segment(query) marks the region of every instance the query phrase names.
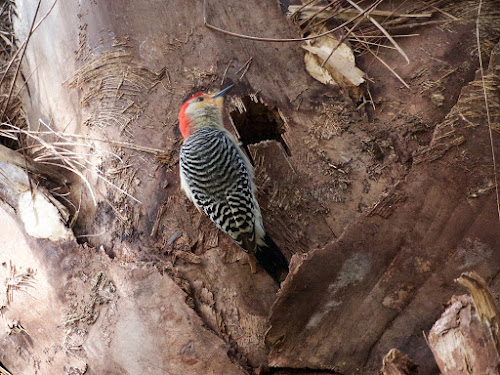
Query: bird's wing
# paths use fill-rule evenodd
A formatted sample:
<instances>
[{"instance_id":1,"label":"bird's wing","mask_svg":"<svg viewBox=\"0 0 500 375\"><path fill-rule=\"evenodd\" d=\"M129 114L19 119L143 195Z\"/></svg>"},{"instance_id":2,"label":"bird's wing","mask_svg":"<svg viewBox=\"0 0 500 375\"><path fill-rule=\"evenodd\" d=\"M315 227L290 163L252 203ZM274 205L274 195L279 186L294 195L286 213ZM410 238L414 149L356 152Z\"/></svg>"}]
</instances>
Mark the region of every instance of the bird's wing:
<instances>
[{"instance_id":1,"label":"bird's wing","mask_svg":"<svg viewBox=\"0 0 500 375\"><path fill-rule=\"evenodd\" d=\"M248 252L254 252L256 245L255 229L254 202L253 203L250 188L248 184L243 191L239 191L236 189L228 194L227 199L227 205L229 206L231 218L228 222L225 232L244 250Z\"/></svg>"},{"instance_id":2,"label":"bird's wing","mask_svg":"<svg viewBox=\"0 0 500 375\"><path fill-rule=\"evenodd\" d=\"M214 130L207 130L193 135L181 146L181 186L188 196L199 209L203 210L216 225L220 229L226 233L240 246L247 251L255 251L255 221L256 211L260 212L254 196L253 175L247 158L243 156L241 151L226 131Z\"/></svg>"}]
</instances>

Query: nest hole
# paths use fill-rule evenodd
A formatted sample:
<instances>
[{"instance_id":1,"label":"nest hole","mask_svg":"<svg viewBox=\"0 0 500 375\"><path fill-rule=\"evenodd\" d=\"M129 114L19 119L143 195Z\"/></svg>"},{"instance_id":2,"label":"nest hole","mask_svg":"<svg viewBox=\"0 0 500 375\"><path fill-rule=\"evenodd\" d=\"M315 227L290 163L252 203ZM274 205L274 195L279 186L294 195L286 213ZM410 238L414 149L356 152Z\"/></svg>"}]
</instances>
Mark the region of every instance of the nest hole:
<instances>
[{"instance_id":1,"label":"nest hole","mask_svg":"<svg viewBox=\"0 0 500 375\"><path fill-rule=\"evenodd\" d=\"M270 108L264 103L254 101L251 97L246 96L241 99L243 106L240 107L230 112L230 118L244 149L250 155L248 151L248 145L258 143L267 140L273 140L281 143L287 155L290 156L290 150L282 136L285 132L285 122L276 108Z\"/></svg>"}]
</instances>

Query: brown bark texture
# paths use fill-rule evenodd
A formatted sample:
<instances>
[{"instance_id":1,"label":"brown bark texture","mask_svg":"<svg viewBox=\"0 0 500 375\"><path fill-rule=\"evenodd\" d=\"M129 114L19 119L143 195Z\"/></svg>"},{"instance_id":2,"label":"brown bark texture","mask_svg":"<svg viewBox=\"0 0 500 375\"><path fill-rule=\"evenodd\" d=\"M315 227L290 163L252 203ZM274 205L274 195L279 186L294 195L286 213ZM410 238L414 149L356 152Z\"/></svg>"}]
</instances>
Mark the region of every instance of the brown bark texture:
<instances>
[{"instance_id":1,"label":"brown bark texture","mask_svg":"<svg viewBox=\"0 0 500 375\"><path fill-rule=\"evenodd\" d=\"M391 349L383 359L383 365L381 371L381 375L414 375L418 374L418 366L411 361L408 357L396 349Z\"/></svg>"},{"instance_id":2,"label":"brown bark texture","mask_svg":"<svg viewBox=\"0 0 500 375\"><path fill-rule=\"evenodd\" d=\"M500 319L497 308L485 282L480 276L473 272L464 274L457 280L469 289L471 295L453 296L441 318L433 325L428 338L430 347L436 359L438 365L443 375L482 374L498 374L500 367L499 325Z\"/></svg>"},{"instance_id":3,"label":"brown bark texture","mask_svg":"<svg viewBox=\"0 0 500 375\"><path fill-rule=\"evenodd\" d=\"M411 61L407 63L395 49L380 49L378 56L392 65L408 88L368 52L356 60L370 81L362 90L374 102L362 104L343 87L320 84L306 72L301 44L248 41L208 29L202 23L202 1L56 1L42 1L38 17L48 14L30 38L22 66L24 81L21 91L30 131L44 131L45 141L66 147L84 158L69 160L82 175L54 167L67 181L58 192L73 203L64 219L72 228L57 241L30 237L19 218L15 192L1 207L0 280L5 280L5 299L0 301L0 362L13 374L29 373L104 374L376 374L384 363L385 374L412 373L416 368L399 352L389 350L396 348L413 360L421 374L440 373L421 331L427 332L442 312L442 305L461 289L453 280L465 271L475 271L488 281L494 298L500 294L500 235L490 141L476 41L477 2L451 2L445 13L433 12L433 23L400 30L417 36L397 39ZM177 113L183 101L196 91L217 91L230 83L238 83L226 101L224 117L229 130L238 134L253 163L265 228L291 263L288 278L279 287L259 266L253 274L248 257L196 210L180 191L177 160L181 139L177 126ZM282 38L299 37L298 30L277 2L219 0L207 3L207 16L214 25L246 34ZM500 11L494 1L483 1L484 21L479 28L487 87L493 149L499 156L500 80ZM35 11L32 1L18 0L15 30L19 41L26 41ZM48 160L32 149L29 165Z\"/></svg>"}]
</instances>

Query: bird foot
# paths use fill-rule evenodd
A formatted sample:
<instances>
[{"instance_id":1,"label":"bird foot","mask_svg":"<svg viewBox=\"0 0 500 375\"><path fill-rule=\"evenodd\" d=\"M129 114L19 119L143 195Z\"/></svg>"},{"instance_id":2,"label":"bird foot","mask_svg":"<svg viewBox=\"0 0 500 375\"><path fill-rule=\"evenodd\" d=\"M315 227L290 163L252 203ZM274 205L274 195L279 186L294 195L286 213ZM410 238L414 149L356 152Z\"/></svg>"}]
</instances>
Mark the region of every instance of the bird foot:
<instances>
[{"instance_id":1,"label":"bird foot","mask_svg":"<svg viewBox=\"0 0 500 375\"><path fill-rule=\"evenodd\" d=\"M249 266L250 266L251 273L253 274L257 273L257 262L256 258L252 255L251 254L247 254Z\"/></svg>"}]
</instances>

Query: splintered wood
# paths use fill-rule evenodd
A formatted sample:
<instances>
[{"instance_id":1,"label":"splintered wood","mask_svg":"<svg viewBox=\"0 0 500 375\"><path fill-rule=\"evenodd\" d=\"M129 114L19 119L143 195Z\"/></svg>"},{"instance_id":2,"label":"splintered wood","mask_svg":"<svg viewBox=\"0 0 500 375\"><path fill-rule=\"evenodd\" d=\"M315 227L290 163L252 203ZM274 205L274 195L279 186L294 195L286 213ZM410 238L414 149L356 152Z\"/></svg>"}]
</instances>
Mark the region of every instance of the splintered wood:
<instances>
[{"instance_id":1,"label":"splintered wood","mask_svg":"<svg viewBox=\"0 0 500 375\"><path fill-rule=\"evenodd\" d=\"M499 374L500 357L499 348L499 315L492 296L489 292L485 281L475 272L461 274L463 275L456 281L468 288L472 296L467 295L453 296L441 317L433 326L428 337L429 344L438 365L443 375L490 375Z\"/></svg>"},{"instance_id":2,"label":"splintered wood","mask_svg":"<svg viewBox=\"0 0 500 375\"><path fill-rule=\"evenodd\" d=\"M403 353L397 349L391 349L383 359L383 366L381 370L381 375L418 375L418 366L411 361L408 356Z\"/></svg>"}]
</instances>

